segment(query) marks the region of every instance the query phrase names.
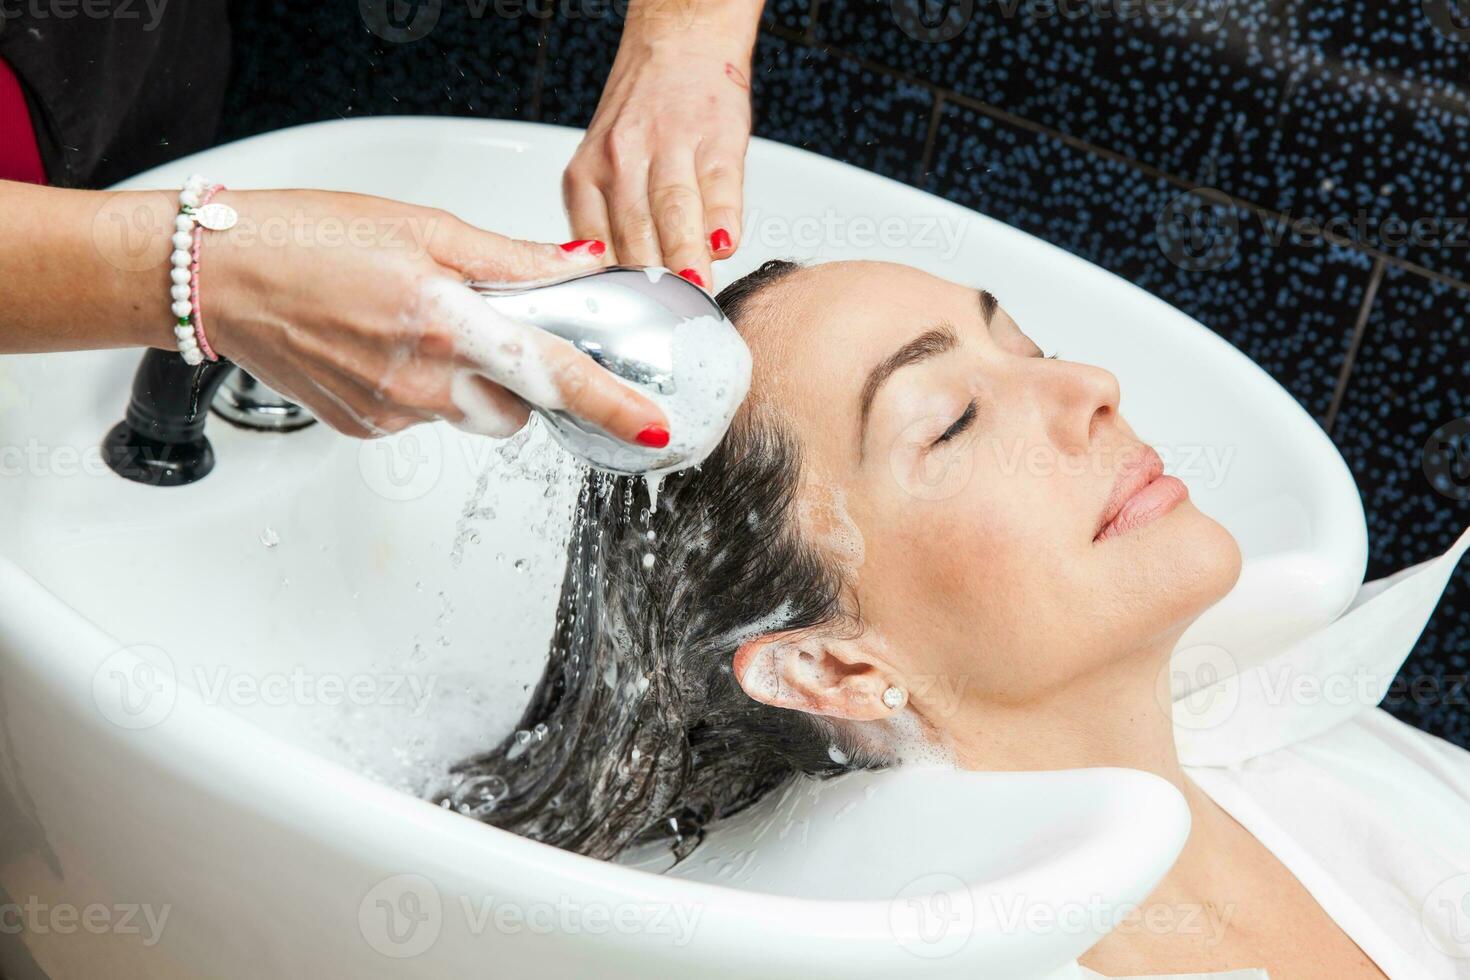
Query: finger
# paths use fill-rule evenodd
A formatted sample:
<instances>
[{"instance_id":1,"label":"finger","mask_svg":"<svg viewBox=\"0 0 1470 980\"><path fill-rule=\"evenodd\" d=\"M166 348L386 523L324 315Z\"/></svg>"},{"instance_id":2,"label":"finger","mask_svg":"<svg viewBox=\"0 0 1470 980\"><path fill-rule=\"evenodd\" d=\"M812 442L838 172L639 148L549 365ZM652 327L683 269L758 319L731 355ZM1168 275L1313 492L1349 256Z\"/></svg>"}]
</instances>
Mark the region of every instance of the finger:
<instances>
[{"instance_id":1,"label":"finger","mask_svg":"<svg viewBox=\"0 0 1470 980\"><path fill-rule=\"evenodd\" d=\"M605 199L600 188L594 183L574 173L570 167L563 178L563 198L574 241L596 241L607 243L612 241ZM615 248L606 256L609 261L616 261Z\"/></svg>"},{"instance_id":2,"label":"finger","mask_svg":"<svg viewBox=\"0 0 1470 980\"><path fill-rule=\"evenodd\" d=\"M331 372L316 371L310 375L293 370L288 380L267 382L271 388L289 400L302 405L316 418L341 434L360 439L378 437L386 432L372 420L373 401L369 393L354 381Z\"/></svg>"},{"instance_id":3,"label":"finger","mask_svg":"<svg viewBox=\"0 0 1470 980\"><path fill-rule=\"evenodd\" d=\"M702 288L710 283L710 255L704 229L704 210L697 185L693 156L689 153L661 153L650 170L649 199L656 227L663 264Z\"/></svg>"},{"instance_id":4,"label":"finger","mask_svg":"<svg viewBox=\"0 0 1470 980\"><path fill-rule=\"evenodd\" d=\"M332 374L327 384L340 399L345 409L356 414L361 424L373 430L372 435L392 434L421 422L443 419L465 431L500 438L511 436L524 426L529 416L530 406L513 393L464 367L448 369L442 364L396 370L371 383L349 374Z\"/></svg>"},{"instance_id":5,"label":"finger","mask_svg":"<svg viewBox=\"0 0 1470 980\"><path fill-rule=\"evenodd\" d=\"M559 395L561 409L626 442L659 448L668 444L670 437L668 419L651 400L620 380L564 339L540 332L536 338L540 357Z\"/></svg>"},{"instance_id":6,"label":"finger","mask_svg":"<svg viewBox=\"0 0 1470 980\"><path fill-rule=\"evenodd\" d=\"M700 193L704 208L704 222L709 238L710 251L713 259L725 259L733 255L740 245L742 232L741 218L743 198L744 145L738 147L714 146L702 152L698 162L698 178Z\"/></svg>"},{"instance_id":7,"label":"finger","mask_svg":"<svg viewBox=\"0 0 1470 980\"><path fill-rule=\"evenodd\" d=\"M621 440L659 447L669 442L668 421L656 404L600 366L566 340L498 314L465 285L445 279L434 279L427 285L425 314L454 337L454 355L462 366L511 391L533 405L567 411Z\"/></svg>"},{"instance_id":8,"label":"finger","mask_svg":"<svg viewBox=\"0 0 1470 980\"><path fill-rule=\"evenodd\" d=\"M453 269L465 279L498 282L525 282L559 278L607 265L606 244L600 240L571 241L560 245L514 239L481 229L452 218L435 238L436 247L433 256L440 263Z\"/></svg>"},{"instance_id":9,"label":"finger","mask_svg":"<svg viewBox=\"0 0 1470 980\"><path fill-rule=\"evenodd\" d=\"M657 231L651 211L648 196L648 172L646 168L619 171L607 196L607 208L611 223L612 243L620 263L629 265L656 266L661 264Z\"/></svg>"},{"instance_id":10,"label":"finger","mask_svg":"<svg viewBox=\"0 0 1470 980\"><path fill-rule=\"evenodd\" d=\"M451 388L451 406L442 416L452 424L465 431L497 438L506 438L520 430L529 418L530 406L523 400L502 386L482 376L462 370L453 377Z\"/></svg>"}]
</instances>

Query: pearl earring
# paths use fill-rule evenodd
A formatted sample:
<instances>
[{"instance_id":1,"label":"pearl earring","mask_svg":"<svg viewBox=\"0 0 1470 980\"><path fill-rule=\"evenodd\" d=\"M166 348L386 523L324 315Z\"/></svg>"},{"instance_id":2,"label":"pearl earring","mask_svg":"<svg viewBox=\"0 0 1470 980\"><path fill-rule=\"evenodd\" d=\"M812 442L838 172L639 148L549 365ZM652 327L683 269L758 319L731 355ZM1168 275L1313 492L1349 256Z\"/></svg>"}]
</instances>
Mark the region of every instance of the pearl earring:
<instances>
[{"instance_id":1,"label":"pearl earring","mask_svg":"<svg viewBox=\"0 0 1470 980\"><path fill-rule=\"evenodd\" d=\"M891 709L896 709L902 706L906 700L906 693L902 688L895 686L890 686L882 693L882 701L884 705Z\"/></svg>"}]
</instances>

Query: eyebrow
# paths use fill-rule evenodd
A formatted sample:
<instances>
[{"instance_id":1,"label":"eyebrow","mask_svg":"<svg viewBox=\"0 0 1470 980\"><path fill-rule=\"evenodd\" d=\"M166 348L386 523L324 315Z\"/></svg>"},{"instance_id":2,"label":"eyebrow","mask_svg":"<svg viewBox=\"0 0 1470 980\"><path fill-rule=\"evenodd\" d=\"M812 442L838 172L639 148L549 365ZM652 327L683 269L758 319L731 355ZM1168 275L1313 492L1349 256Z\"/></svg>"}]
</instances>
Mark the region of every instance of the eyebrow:
<instances>
[{"instance_id":1,"label":"eyebrow","mask_svg":"<svg viewBox=\"0 0 1470 980\"><path fill-rule=\"evenodd\" d=\"M865 437L867 423L872 404L881 386L899 369L918 363L951 350L958 345L958 338L953 328L946 324L942 324L909 341L873 368L866 379L860 395L860 425L859 442L860 456Z\"/></svg>"},{"instance_id":2,"label":"eyebrow","mask_svg":"<svg viewBox=\"0 0 1470 980\"><path fill-rule=\"evenodd\" d=\"M860 394L859 457L863 454L867 423L872 404L880 387L899 369L952 350L958 343L958 337L948 324L942 324L908 342L871 371ZM999 302L987 289L979 289L976 294L980 312L987 326L991 324Z\"/></svg>"},{"instance_id":3,"label":"eyebrow","mask_svg":"<svg viewBox=\"0 0 1470 980\"><path fill-rule=\"evenodd\" d=\"M981 313L987 325L989 325L998 306L998 300L987 290L981 288L978 292L978 300Z\"/></svg>"}]
</instances>

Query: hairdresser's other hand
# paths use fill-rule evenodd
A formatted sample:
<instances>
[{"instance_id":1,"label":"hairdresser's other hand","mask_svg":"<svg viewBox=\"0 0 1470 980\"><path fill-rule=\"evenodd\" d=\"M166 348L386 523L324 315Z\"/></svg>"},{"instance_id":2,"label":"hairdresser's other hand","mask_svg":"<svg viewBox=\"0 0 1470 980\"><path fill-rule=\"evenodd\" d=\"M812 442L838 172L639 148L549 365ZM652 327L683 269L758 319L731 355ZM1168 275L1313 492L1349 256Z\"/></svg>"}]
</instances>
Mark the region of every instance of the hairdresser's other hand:
<instances>
[{"instance_id":1,"label":"hairdresser's other hand","mask_svg":"<svg viewBox=\"0 0 1470 980\"><path fill-rule=\"evenodd\" d=\"M562 338L497 316L463 283L467 280L530 281L558 277L605 264L605 251L597 241L557 246L514 240L476 228L447 213L369 196L311 191L225 191L215 198L239 211L239 223L229 231L206 233L201 264L203 331L214 349L343 433L365 438L397 431L419 421L442 418L471 431L503 437L522 427L528 416L527 400L561 407L624 440L657 445L667 440L667 420L655 404L621 383ZM172 334L154 344L172 346Z\"/></svg>"},{"instance_id":2,"label":"hairdresser's other hand","mask_svg":"<svg viewBox=\"0 0 1470 980\"><path fill-rule=\"evenodd\" d=\"M631 5L619 50L593 119L563 178L563 195L575 237L607 240L619 264L666 266L699 285L713 288L712 260L730 257L740 244L744 162L751 130L750 77L751 54L761 7L759 0L703 0L699 3L672 4L657 0L640 0Z\"/></svg>"}]
</instances>

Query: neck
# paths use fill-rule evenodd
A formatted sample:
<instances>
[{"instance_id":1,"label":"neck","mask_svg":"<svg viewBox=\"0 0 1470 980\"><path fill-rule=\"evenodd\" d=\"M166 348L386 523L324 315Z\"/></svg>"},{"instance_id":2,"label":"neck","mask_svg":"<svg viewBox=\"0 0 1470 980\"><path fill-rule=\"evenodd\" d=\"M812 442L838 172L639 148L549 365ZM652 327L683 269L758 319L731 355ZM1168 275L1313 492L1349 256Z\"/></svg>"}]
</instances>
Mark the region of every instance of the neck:
<instances>
[{"instance_id":1,"label":"neck","mask_svg":"<svg viewBox=\"0 0 1470 980\"><path fill-rule=\"evenodd\" d=\"M1178 635L1170 635L1063 687L1022 703L977 703L934 726L951 746L958 768L978 770L1048 770L1097 767L1123 767L1148 771L1171 782L1185 798L1191 812L1191 833L1185 847L1159 891L1207 893L1220 878L1216 871L1223 848L1238 840L1239 828L1229 816L1190 780L1179 762L1165 672Z\"/></svg>"}]
</instances>

